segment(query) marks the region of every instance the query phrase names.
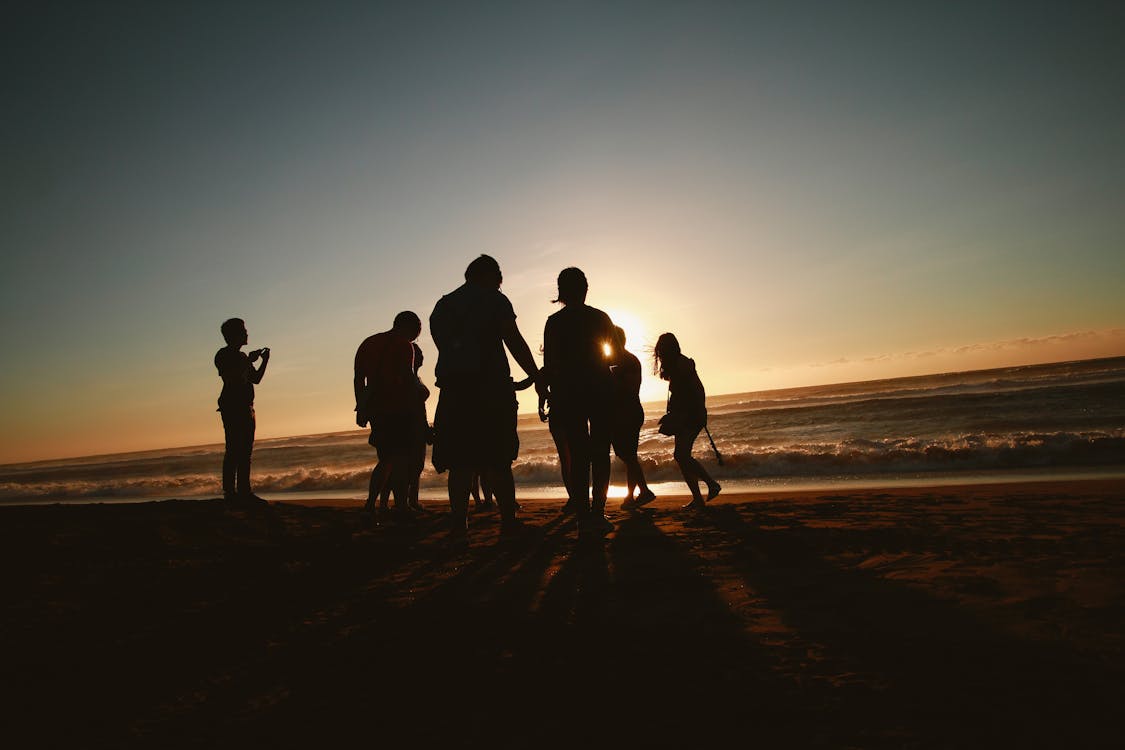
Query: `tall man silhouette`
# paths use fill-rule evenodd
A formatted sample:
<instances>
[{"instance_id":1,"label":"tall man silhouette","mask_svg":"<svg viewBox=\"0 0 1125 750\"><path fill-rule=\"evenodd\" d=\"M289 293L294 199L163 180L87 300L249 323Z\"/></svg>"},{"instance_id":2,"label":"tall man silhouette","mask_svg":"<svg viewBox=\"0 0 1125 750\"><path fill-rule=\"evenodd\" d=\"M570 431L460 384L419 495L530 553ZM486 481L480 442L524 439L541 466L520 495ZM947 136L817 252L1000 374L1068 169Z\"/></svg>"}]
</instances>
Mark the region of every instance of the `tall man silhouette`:
<instances>
[{"instance_id":1,"label":"tall man silhouette","mask_svg":"<svg viewBox=\"0 0 1125 750\"><path fill-rule=\"evenodd\" d=\"M539 372L530 349L516 323L516 315L508 298L500 291L503 278L497 260L483 254L471 262L464 273L465 283L438 301L430 317L430 331L439 353L434 375L440 392L434 422L433 464L440 473L449 469L448 488L454 533L462 533L466 529L468 504L474 472L479 470L494 491L502 519L501 533L518 530L512 465L518 454L517 403L505 346L520 367L533 379Z\"/></svg>"}]
</instances>

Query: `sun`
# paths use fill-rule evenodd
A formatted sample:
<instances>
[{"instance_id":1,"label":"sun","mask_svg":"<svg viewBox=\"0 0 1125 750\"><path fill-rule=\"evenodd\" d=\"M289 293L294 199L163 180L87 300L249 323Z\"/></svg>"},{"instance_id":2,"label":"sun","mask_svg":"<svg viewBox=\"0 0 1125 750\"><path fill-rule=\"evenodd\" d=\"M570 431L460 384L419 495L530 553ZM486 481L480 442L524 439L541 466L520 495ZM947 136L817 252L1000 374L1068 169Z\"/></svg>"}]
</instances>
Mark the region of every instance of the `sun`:
<instances>
[{"instance_id":1,"label":"sun","mask_svg":"<svg viewBox=\"0 0 1125 750\"><path fill-rule=\"evenodd\" d=\"M621 309L606 309L605 311L614 323L625 331L626 339L626 349L635 353L642 350L651 343L647 338L647 330L642 320L634 313Z\"/></svg>"}]
</instances>

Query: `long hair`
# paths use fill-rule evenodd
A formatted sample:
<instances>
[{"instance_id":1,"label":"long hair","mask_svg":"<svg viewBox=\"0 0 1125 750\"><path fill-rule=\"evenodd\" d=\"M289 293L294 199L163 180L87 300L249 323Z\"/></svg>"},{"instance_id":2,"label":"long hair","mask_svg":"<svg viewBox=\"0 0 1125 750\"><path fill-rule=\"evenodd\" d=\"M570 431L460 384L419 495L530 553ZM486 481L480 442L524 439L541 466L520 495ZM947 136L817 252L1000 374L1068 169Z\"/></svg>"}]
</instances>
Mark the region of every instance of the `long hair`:
<instances>
[{"instance_id":1,"label":"long hair","mask_svg":"<svg viewBox=\"0 0 1125 750\"><path fill-rule=\"evenodd\" d=\"M653 350L653 372L665 381L669 379L668 367L681 353L680 345L674 334L667 332L659 336Z\"/></svg>"}]
</instances>

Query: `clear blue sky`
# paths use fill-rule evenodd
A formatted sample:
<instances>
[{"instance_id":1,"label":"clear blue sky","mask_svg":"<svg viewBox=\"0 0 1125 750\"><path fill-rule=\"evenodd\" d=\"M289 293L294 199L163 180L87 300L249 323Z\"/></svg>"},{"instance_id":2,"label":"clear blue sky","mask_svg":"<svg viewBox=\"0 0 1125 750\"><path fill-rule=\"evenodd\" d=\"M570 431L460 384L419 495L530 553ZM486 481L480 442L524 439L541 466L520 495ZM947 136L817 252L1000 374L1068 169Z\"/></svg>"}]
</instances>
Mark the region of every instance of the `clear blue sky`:
<instances>
[{"instance_id":1,"label":"clear blue sky","mask_svg":"<svg viewBox=\"0 0 1125 750\"><path fill-rule=\"evenodd\" d=\"M17 3L6 6L0 25L4 110L0 123L1 346L0 462L221 441L213 358L223 318L246 318L252 346L270 345L275 356L258 396L259 436L346 429L351 423L351 363L357 343L406 308L426 318L437 298L460 283L464 266L481 251L496 256L528 342L537 348L559 269L578 264L592 281L589 301L628 323L638 354L663 330L675 330L714 393L1125 353L1125 11L1121 4L1069 3L310 3ZM423 335L427 378L432 380L433 346ZM645 397L660 398L662 384L649 378Z\"/></svg>"}]
</instances>

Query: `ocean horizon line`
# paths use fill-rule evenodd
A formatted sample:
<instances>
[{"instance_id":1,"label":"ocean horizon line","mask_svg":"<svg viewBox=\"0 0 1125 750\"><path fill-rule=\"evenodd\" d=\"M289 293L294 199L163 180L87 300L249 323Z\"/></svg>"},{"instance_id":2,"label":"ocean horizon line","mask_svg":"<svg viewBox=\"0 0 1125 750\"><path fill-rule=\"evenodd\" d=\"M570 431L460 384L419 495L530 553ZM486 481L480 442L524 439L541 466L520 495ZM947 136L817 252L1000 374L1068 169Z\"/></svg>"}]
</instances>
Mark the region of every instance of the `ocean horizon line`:
<instances>
[{"instance_id":1,"label":"ocean horizon line","mask_svg":"<svg viewBox=\"0 0 1125 750\"><path fill-rule=\"evenodd\" d=\"M1097 363L1125 362L1125 353L1118 355L1052 362L1017 364L992 368L936 372L924 374L865 380L836 382L746 391L737 391L707 395L708 406L711 402L741 397L824 389L845 388L852 386L900 383L947 377L954 378L971 374L984 374L1027 370L1031 368L1044 368ZM0 463L0 468L32 467L37 465L78 461L94 461L117 457L130 459L152 454L182 451L186 452L207 450L223 446L223 441L142 448L133 450L39 458L30 460ZM301 438L319 438L352 434L364 428L353 427L345 429L315 432L257 436L256 442L289 440ZM663 408L663 399L641 402L647 413ZM521 419L536 417L536 412L519 412L517 416Z\"/></svg>"}]
</instances>

